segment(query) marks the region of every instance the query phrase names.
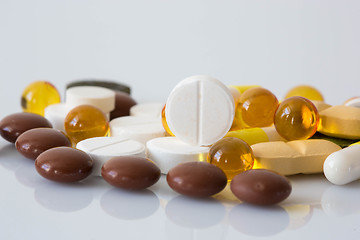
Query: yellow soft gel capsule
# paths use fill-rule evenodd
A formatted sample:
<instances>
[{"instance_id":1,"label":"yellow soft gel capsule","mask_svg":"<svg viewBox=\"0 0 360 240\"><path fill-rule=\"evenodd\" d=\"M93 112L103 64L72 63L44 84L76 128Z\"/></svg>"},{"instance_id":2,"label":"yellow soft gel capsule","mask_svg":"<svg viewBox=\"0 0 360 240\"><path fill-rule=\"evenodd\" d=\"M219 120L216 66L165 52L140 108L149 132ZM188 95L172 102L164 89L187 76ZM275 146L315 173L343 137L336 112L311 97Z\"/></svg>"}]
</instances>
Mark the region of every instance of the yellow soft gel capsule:
<instances>
[{"instance_id":1,"label":"yellow soft gel capsule","mask_svg":"<svg viewBox=\"0 0 360 240\"><path fill-rule=\"evenodd\" d=\"M24 90L21 97L21 106L23 111L26 112L35 113L44 116L44 111L47 106L54 104L60 103L61 99L58 90L50 82L44 81L35 81L27 86Z\"/></svg>"},{"instance_id":2,"label":"yellow soft gel capsule","mask_svg":"<svg viewBox=\"0 0 360 240\"><path fill-rule=\"evenodd\" d=\"M161 114L161 119L163 127L166 132L169 136L174 136L174 135L169 128L167 123L166 118L165 111L166 105L166 103L162 109Z\"/></svg>"},{"instance_id":3,"label":"yellow soft gel capsule","mask_svg":"<svg viewBox=\"0 0 360 240\"><path fill-rule=\"evenodd\" d=\"M209 151L206 161L222 169L226 175L229 183L238 173L243 172L247 170L252 169L254 163L254 159L252 150L248 144L244 141L240 139L232 137L227 137L218 141L212 145Z\"/></svg>"},{"instance_id":4,"label":"yellow soft gel capsule","mask_svg":"<svg viewBox=\"0 0 360 240\"><path fill-rule=\"evenodd\" d=\"M102 111L95 107L90 105L80 105L80 106L73 108L67 115L65 119L64 124L65 129L68 136L71 140L74 145L81 141L89 138L98 137L103 137L107 135L109 130L109 123L106 116Z\"/></svg>"},{"instance_id":5,"label":"yellow soft gel capsule","mask_svg":"<svg viewBox=\"0 0 360 240\"><path fill-rule=\"evenodd\" d=\"M282 101L275 113L274 120L274 124L277 131L282 137L289 141L292 140L304 140L309 138L314 135L317 129L319 122L319 114L316 108L312 102L304 97L295 96L290 98L289 98Z\"/></svg>"},{"instance_id":6,"label":"yellow soft gel capsule","mask_svg":"<svg viewBox=\"0 0 360 240\"><path fill-rule=\"evenodd\" d=\"M288 91L285 97L285 99L288 98L295 96L299 96L304 97L310 100L323 101L324 101L324 99L320 91L313 87L308 85L300 85L293 88Z\"/></svg>"},{"instance_id":7,"label":"yellow soft gel capsule","mask_svg":"<svg viewBox=\"0 0 360 240\"><path fill-rule=\"evenodd\" d=\"M234 137L240 139L244 141L250 145L263 142L276 141L287 141L283 138L282 138L276 130L275 127L271 126L272 127L258 128L253 128L243 129L234 131L230 131L224 136L227 137Z\"/></svg>"},{"instance_id":8,"label":"yellow soft gel capsule","mask_svg":"<svg viewBox=\"0 0 360 240\"><path fill-rule=\"evenodd\" d=\"M241 95L239 103L235 112L239 112L241 119L246 126L247 127L263 127L272 126L274 119L273 120L274 114L279 104L278 100L274 94L268 90L264 88L252 88L247 90Z\"/></svg>"}]
</instances>

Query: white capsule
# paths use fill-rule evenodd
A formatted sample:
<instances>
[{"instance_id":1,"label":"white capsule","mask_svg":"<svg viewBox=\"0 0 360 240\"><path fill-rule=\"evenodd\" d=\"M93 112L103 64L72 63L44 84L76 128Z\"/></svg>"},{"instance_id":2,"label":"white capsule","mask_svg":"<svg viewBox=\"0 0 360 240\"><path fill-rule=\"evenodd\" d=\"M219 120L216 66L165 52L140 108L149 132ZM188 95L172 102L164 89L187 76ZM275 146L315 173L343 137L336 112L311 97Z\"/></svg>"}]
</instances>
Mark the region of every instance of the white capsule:
<instances>
[{"instance_id":1,"label":"white capsule","mask_svg":"<svg viewBox=\"0 0 360 240\"><path fill-rule=\"evenodd\" d=\"M137 141L121 137L97 137L93 138L90 138L79 142L76 146L76 148L85 152L89 154L93 160L93 169L92 176L101 176L101 171L102 165L112 157L123 156L128 156L128 155L144 157L145 155L145 146L141 143Z\"/></svg>"},{"instance_id":2,"label":"white capsule","mask_svg":"<svg viewBox=\"0 0 360 240\"><path fill-rule=\"evenodd\" d=\"M328 156L325 161L323 166L323 170L325 175L328 180L334 184L339 185L343 185L354 181L360 179L360 145L353 145L333 153Z\"/></svg>"},{"instance_id":3,"label":"white capsule","mask_svg":"<svg viewBox=\"0 0 360 240\"><path fill-rule=\"evenodd\" d=\"M192 76L181 81L172 91L167 99L165 113L168 126L172 133L181 140L191 145L204 146L211 145L226 135L232 124L234 116L234 100L228 88L221 82L211 77L205 76Z\"/></svg>"},{"instance_id":4,"label":"white capsule","mask_svg":"<svg viewBox=\"0 0 360 240\"><path fill-rule=\"evenodd\" d=\"M110 122L110 136L117 136L135 140L140 142L144 144L148 141L154 138L162 137L166 136L166 132L163 127L160 118L149 117L129 116L124 116L126 117L121 117L114 119Z\"/></svg>"},{"instance_id":5,"label":"white capsule","mask_svg":"<svg viewBox=\"0 0 360 240\"><path fill-rule=\"evenodd\" d=\"M175 137L162 137L153 139L147 142L146 147L146 156L157 164L163 174L167 174L170 169L176 166L181 163L187 162L198 161L206 161L207 154L209 150L209 147L203 147L190 145L183 142Z\"/></svg>"}]
</instances>

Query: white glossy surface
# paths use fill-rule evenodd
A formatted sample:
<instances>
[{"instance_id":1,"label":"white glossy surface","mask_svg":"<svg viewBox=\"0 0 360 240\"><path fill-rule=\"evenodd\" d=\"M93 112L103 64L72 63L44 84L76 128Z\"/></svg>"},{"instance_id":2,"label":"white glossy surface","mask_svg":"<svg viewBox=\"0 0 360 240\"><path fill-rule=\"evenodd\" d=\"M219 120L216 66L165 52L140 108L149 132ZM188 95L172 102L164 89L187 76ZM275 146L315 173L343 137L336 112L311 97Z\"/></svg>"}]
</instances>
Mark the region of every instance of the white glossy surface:
<instances>
[{"instance_id":1,"label":"white glossy surface","mask_svg":"<svg viewBox=\"0 0 360 240\"><path fill-rule=\"evenodd\" d=\"M245 85L258 84L274 92L280 100L289 89L299 84L309 84L319 89L328 103L335 105L359 94L360 80L360 1L353 0L292 0L237 0L223 1L201 0L166 1L162 0L137 0L133 1L111 0L67 0L59 1L37 0L0 0L0 117L20 111L20 95L25 86L34 80L45 79L51 81L64 97L66 83L77 79L92 78L114 79L132 86L132 96L139 102L164 102L172 89L180 80L195 74L206 74L221 80L227 85ZM334 186L322 175L303 175L291 177L293 191L289 198L278 206L270 208L258 208L230 200L196 200L179 196L168 187L164 178L147 191L135 194L115 189L99 178L92 178L74 185L53 183L42 178L35 172L33 161L26 159L16 152L14 147L0 138L0 239L157 239L202 240L275 239L279 240L300 239L312 240L323 239L360 239L360 180L344 186Z\"/></svg>"},{"instance_id":2,"label":"white glossy surface","mask_svg":"<svg viewBox=\"0 0 360 240\"><path fill-rule=\"evenodd\" d=\"M258 207L240 203L230 194L228 189L213 199L194 199L181 196L171 190L166 183L165 177L147 190L139 192L132 192L115 189L99 177L93 177L76 184L62 184L51 182L38 175L34 167L34 162L21 156L12 145L0 139L0 187L3 193L0 208L1 239L44 239L50 236L54 239L104 239L118 236L124 239L179 239L183 240L204 239L306 239L338 239L342 238L353 239L360 234L360 206L358 202L360 195L360 181L344 186L336 186L329 183L323 175L305 175L289 177L294 187L290 197L276 207Z\"/></svg>"}]
</instances>

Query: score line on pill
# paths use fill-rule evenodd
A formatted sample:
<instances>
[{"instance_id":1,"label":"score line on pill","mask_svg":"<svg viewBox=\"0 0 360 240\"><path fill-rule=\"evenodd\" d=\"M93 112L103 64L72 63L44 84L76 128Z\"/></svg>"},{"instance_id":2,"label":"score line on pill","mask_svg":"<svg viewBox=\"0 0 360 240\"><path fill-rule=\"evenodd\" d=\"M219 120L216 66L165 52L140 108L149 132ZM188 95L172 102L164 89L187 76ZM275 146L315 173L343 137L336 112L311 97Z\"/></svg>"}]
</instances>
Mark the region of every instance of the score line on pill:
<instances>
[{"instance_id":1,"label":"score line on pill","mask_svg":"<svg viewBox=\"0 0 360 240\"><path fill-rule=\"evenodd\" d=\"M210 145L225 136L232 124L234 116L234 100L228 88L218 80L214 78L206 76L199 75L187 78L180 82L171 92L167 100L165 112L166 117L169 128L177 138L191 145L203 146Z\"/></svg>"}]
</instances>

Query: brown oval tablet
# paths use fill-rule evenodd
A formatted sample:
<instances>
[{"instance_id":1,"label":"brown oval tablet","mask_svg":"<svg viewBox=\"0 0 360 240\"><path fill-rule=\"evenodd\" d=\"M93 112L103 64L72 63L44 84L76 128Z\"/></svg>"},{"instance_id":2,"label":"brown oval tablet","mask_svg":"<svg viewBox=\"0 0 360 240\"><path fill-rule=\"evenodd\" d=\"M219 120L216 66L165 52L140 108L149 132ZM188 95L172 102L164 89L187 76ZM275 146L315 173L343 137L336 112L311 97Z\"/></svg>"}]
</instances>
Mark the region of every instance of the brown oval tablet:
<instances>
[{"instance_id":1,"label":"brown oval tablet","mask_svg":"<svg viewBox=\"0 0 360 240\"><path fill-rule=\"evenodd\" d=\"M79 181L89 176L92 170L93 161L89 155L82 151L74 148L68 147L55 147L57 148L52 148L40 154L35 161L35 167L38 173L45 178L53 181L60 182L74 182Z\"/></svg>"},{"instance_id":2,"label":"brown oval tablet","mask_svg":"<svg viewBox=\"0 0 360 240\"><path fill-rule=\"evenodd\" d=\"M26 157L34 160L43 152L51 148L65 146L71 147L71 143L69 139L61 132L55 129L49 128L34 128L36 129L31 129L25 132L18 137L15 143L16 148L22 155Z\"/></svg>"},{"instance_id":3,"label":"brown oval tablet","mask_svg":"<svg viewBox=\"0 0 360 240\"><path fill-rule=\"evenodd\" d=\"M110 120L112 120L112 119L124 116L129 116L130 114L130 108L138 103L128 94L123 92L117 91L115 91L115 108L114 110L110 112Z\"/></svg>"},{"instance_id":4,"label":"brown oval tablet","mask_svg":"<svg viewBox=\"0 0 360 240\"><path fill-rule=\"evenodd\" d=\"M271 205L276 204L282 201L287 198L290 194L292 189L291 184L287 178L275 172L269 170L263 169L253 169L241 173L235 176L232 181L230 185L231 190L236 197L241 201L253 204L260 205Z\"/></svg>"},{"instance_id":5,"label":"brown oval tablet","mask_svg":"<svg viewBox=\"0 0 360 240\"><path fill-rule=\"evenodd\" d=\"M147 159L142 157L134 156L120 156L118 157L114 157L109 160L102 166L101 173L102 176L107 182L116 187L128 189L137 190L144 189L156 183L159 179L161 174L160 170L154 163Z\"/></svg>"},{"instance_id":6,"label":"brown oval tablet","mask_svg":"<svg viewBox=\"0 0 360 240\"><path fill-rule=\"evenodd\" d=\"M23 112L21 113L17 113L9 115L4 118L0 121L0 135L6 140L10 142L15 143L15 142L19 135L30 129L43 127L46 128L52 128L52 124L48 120L42 116L37 114Z\"/></svg>"},{"instance_id":7,"label":"brown oval tablet","mask_svg":"<svg viewBox=\"0 0 360 240\"><path fill-rule=\"evenodd\" d=\"M178 165L170 170L167 175L167 180L168 184L172 189L181 194L196 197L208 197L217 193L221 191L226 186L227 182L227 178L225 174L221 169L216 166L206 162L186 162Z\"/></svg>"}]
</instances>

